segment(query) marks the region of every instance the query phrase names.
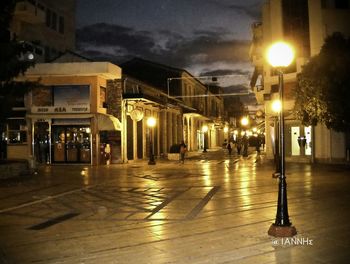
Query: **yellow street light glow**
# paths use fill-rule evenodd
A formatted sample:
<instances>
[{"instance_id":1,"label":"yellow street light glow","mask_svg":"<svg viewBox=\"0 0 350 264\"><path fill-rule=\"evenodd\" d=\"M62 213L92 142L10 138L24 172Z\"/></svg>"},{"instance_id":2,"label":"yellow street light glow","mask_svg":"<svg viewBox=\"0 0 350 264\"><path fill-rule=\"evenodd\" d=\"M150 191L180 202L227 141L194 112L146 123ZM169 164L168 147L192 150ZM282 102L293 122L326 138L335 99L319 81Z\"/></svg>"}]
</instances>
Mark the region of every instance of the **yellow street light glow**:
<instances>
[{"instance_id":1,"label":"yellow street light glow","mask_svg":"<svg viewBox=\"0 0 350 264\"><path fill-rule=\"evenodd\" d=\"M233 134L234 132L234 135L238 135L238 130L234 130Z\"/></svg>"},{"instance_id":2,"label":"yellow street light glow","mask_svg":"<svg viewBox=\"0 0 350 264\"><path fill-rule=\"evenodd\" d=\"M255 133L257 132L257 128L255 127L251 130Z\"/></svg>"},{"instance_id":3,"label":"yellow street light glow","mask_svg":"<svg viewBox=\"0 0 350 264\"><path fill-rule=\"evenodd\" d=\"M147 120L147 126L152 127L154 127L156 123L156 119L153 117L149 117Z\"/></svg>"},{"instance_id":4,"label":"yellow street light glow","mask_svg":"<svg viewBox=\"0 0 350 264\"><path fill-rule=\"evenodd\" d=\"M282 107L281 102L280 100L274 100L272 103L271 107L272 107L273 112L278 113L280 112Z\"/></svg>"},{"instance_id":5,"label":"yellow street light glow","mask_svg":"<svg viewBox=\"0 0 350 264\"><path fill-rule=\"evenodd\" d=\"M267 59L270 65L274 67L286 67L290 65L294 59L294 55L295 53L292 47L288 44L284 42L278 42L273 44L268 48L267 53Z\"/></svg>"},{"instance_id":6,"label":"yellow street light glow","mask_svg":"<svg viewBox=\"0 0 350 264\"><path fill-rule=\"evenodd\" d=\"M249 123L249 121L247 117L243 117L241 120L241 124L244 126L247 126Z\"/></svg>"},{"instance_id":7,"label":"yellow street light glow","mask_svg":"<svg viewBox=\"0 0 350 264\"><path fill-rule=\"evenodd\" d=\"M224 133L227 133L228 131L228 127L224 127Z\"/></svg>"},{"instance_id":8,"label":"yellow street light glow","mask_svg":"<svg viewBox=\"0 0 350 264\"><path fill-rule=\"evenodd\" d=\"M207 132L208 130L208 126L206 125L205 124L202 128L202 132Z\"/></svg>"}]
</instances>

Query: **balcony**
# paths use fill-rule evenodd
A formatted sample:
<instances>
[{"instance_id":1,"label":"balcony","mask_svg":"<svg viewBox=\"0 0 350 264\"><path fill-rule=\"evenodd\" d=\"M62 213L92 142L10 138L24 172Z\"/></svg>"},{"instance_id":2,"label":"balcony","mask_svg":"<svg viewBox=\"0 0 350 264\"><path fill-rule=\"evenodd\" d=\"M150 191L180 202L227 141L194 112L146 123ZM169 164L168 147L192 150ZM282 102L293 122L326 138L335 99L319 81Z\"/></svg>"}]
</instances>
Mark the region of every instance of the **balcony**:
<instances>
[{"instance_id":1,"label":"balcony","mask_svg":"<svg viewBox=\"0 0 350 264\"><path fill-rule=\"evenodd\" d=\"M32 2L26 1L21 1L17 3L14 14L15 18L22 21L32 24L36 24L45 23L45 11L41 8L40 8Z\"/></svg>"}]
</instances>

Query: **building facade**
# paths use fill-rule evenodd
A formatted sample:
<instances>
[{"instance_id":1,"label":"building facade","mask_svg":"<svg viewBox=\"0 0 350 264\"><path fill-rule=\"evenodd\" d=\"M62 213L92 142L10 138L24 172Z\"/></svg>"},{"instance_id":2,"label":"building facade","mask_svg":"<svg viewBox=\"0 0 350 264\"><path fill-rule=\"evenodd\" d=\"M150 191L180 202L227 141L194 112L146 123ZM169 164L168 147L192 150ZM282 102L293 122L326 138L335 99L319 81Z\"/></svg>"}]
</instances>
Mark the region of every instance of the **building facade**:
<instances>
[{"instance_id":1,"label":"building facade","mask_svg":"<svg viewBox=\"0 0 350 264\"><path fill-rule=\"evenodd\" d=\"M8 159L14 159L32 157L37 163L83 163L95 165L104 164L108 160L121 162L122 158L121 146L122 128L119 118L121 105L119 99L119 105L114 99L114 104L109 103L108 94L121 98L121 88L114 84L114 79L121 79L121 70L118 66L105 62L82 62L78 63L40 63L28 70L23 78L38 83L26 97L25 102L26 115L24 119L13 120L12 127L17 129L9 129L8 134L9 139L7 155ZM119 116L112 115L119 112Z\"/></svg>"},{"instance_id":2,"label":"building facade","mask_svg":"<svg viewBox=\"0 0 350 264\"><path fill-rule=\"evenodd\" d=\"M75 24L76 0L63 0L59 1L51 0L24 0L18 2L16 6L10 29L12 36L16 36L17 39L24 42L32 51L36 62L48 62L68 50L75 51Z\"/></svg>"},{"instance_id":3,"label":"building facade","mask_svg":"<svg viewBox=\"0 0 350 264\"><path fill-rule=\"evenodd\" d=\"M277 136L277 114L272 111L272 103L274 99L278 99L278 76L264 58L264 53L268 46L276 41L283 40L289 42L295 47L296 53L295 62L284 71L284 83L285 99L284 104L287 113L285 117L285 128L286 160L310 162L316 161L327 162L341 162L346 160L346 150L345 135L328 129L322 124L312 127L305 127L299 121L295 119L291 112L294 106L293 88L295 87L297 74L302 71L302 67L310 57L319 53L326 37L335 32L342 32L345 36L350 36L350 30L348 26L350 11L350 2L346 0L342 1L330 0L299 0L295 1L289 0L269 0L263 5L262 16L262 22L252 24L253 38L250 54L251 61L256 66L251 83L258 102L265 106L266 155L271 158L274 156ZM301 139L305 140L306 144L300 144Z\"/></svg>"},{"instance_id":4,"label":"building facade","mask_svg":"<svg viewBox=\"0 0 350 264\"><path fill-rule=\"evenodd\" d=\"M147 112L155 117L159 124L156 128L158 138L154 139L156 143L155 152L161 156L167 154L173 144L178 144L184 139L189 151L197 151L205 148L210 148L220 146L224 140L224 131L223 133L224 122L222 118L223 114L223 100L218 93L214 94L213 90L198 80L185 70L179 69L137 58L136 58L121 65L123 72L123 76L125 89L123 99L128 103L128 107L135 108L130 105L142 105L139 110L143 109L145 117L147 117ZM208 126L208 132L203 132L203 126ZM148 105L148 111L144 111L146 109L145 105ZM143 151L138 150L139 154Z\"/></svg>"}]
</instances>

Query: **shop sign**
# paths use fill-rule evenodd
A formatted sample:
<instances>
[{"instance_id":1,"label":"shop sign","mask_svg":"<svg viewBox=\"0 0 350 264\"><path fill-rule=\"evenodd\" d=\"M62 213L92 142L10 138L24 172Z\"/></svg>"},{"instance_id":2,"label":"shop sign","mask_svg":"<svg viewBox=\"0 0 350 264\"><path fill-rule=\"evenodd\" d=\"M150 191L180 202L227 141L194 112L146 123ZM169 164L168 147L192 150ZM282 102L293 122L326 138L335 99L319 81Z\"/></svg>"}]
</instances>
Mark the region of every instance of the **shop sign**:
<instances>
[{"instance_id":1,"label":"shop sign","mask_svg":"<svg viewBox=\"0 0 350 264\"><path fill-rule=\"evenodd\" d=\"M89 113L90 111L90 106L88 105L71 105L69 106L54 106L42 107L34 106L31 108L31 112L34 113L44 114L49 113Z\"/></svg>"}]
</instances>

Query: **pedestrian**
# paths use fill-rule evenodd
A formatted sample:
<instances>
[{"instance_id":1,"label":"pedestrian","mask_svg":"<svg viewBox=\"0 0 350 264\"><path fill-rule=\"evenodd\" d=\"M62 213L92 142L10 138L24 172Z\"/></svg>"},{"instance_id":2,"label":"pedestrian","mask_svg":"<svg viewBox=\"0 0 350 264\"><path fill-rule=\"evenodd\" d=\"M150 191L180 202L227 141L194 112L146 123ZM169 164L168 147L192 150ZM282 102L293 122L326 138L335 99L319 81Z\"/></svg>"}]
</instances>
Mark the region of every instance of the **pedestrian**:
<instances>
[{"instance_id":1,"label":"pedestrian","mask_svg":"<svg viewBox=\"0 0 350 264\"><path fill-rule=\"evenodd\" d=\"M180 153L180 162L184 164L185 156L185 155L187 151L187 147L184 141L182 140L181 144L180 145L180 151L179 149Z\"/></svg>"},{"instance_id":2,"label":"pedestrian","mask_svg":"<svg viewBox=\"0 0 350 264\"><path fill-rule=\"evenodd\" d=\"M232 147L231 143L233 142L230 141L227 145L227 148L228 150L230 156L232 152Z\"/></svg>"},{"instance_id":3,"label":"pedestrian","mask_svg":"<svg viewBox=\"0 0 350 264\"><path fill-rule=\"evenodd\" d=\"M241 154L242 144L242 139L241 138L237 138L236 142L237 154L240 155Z\"/></svg>"},{"instance_id":4,"label":"pedestrian","mask_svg":"<svg viewBox=\"0 0 350 264\"><path fill-rule=\"evenodd\" d=\"M256 146L255 144L256 148L257 154L260 154L261 141L259 137L257 137L256 140Z\"/></svg>"},{"instance_id":5,"label":"pedestrian","mask_svg":"<svg viewBox=\"0 0 350 264\"><path fill-rule=\"evenodd\" d=\"M248 155L248 150L249 140L247 135L245 134L243 137L242 141L243 143L243 157L247 157Z\"/></svg>"}]
</instances>

